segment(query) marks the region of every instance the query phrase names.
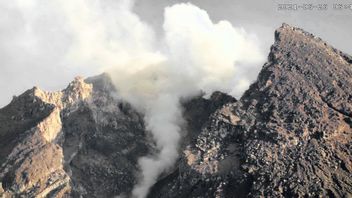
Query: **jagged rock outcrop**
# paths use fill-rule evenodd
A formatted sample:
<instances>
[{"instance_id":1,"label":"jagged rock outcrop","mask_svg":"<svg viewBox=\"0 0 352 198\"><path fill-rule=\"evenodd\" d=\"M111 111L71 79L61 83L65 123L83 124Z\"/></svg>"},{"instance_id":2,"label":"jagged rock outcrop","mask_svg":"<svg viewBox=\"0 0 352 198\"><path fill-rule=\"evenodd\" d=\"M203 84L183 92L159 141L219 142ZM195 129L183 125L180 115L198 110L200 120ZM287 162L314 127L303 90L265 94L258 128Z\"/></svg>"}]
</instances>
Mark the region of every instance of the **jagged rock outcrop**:
<instances>
[{"instance_id":1,"label":"jagged rock outcrop","mask_svg":"<svg viewBox=\"0 0 352 198\"><path fill-rule=\"evenodd\" d=\"M74 109L78 102L85 100L91 94L92 86L84 83L82 78L77 78L64 91L51 93L43 91L36 87L13 99L12 103L1 110L2 123L10 124L6 128L2 128L0 132L2 141L7 141L0 144L6 149L0 148L7 153L1 156L0 176L5 197L24 196L29 197L34 196L41 197L45 197L54 191L58 195L63 195L70 190L69 177L63 168L63 151L58 142L59 142L62 136L62 122L60 114L63 109L70 111Z\"/></svg>"},{"instance_id":2,"label":"jagged rock outcrop","mask_svg":"<svg viewBox=\"0 0 352 198\"><path fill-rule=\"evenodd\" d=\"M216 91L210 95L209 99L204 98L204 94L199 94L198 96L182 101L182 105L184 110L183 117L186 123L187 123L185 127L184 131L186 131L185 137L183 137L182 143L182 147L187 146L191 141L195 141L203 126L209 120L209 116L225 104L238 101L233 97L222 92Z\"/></svg>"},{"instance_id":3,"label":"jagged rock outcrop","mask_svg":"<svg viewBox=\"0 0 352 198\"><path fill-rule=\"evenodd\" d=\"M210 116L207 124L203 126L195 142L185 147L176 171L165 177L154 186L149 197L327 197L352 197L352 96L352 72L351 57L333 48L320 39L300 29L285 24L275 32L275 44L272 46L268 61L264 66L258 77L257 81L249 88L238 102L228 103Z\"/></svg>"},{"instance_id":4,"label":"jagged rock outcrop","mask_svg":"<svg viewBox=\"0 0 352 198\"><path fill-rule=\"evenodd\" d=\"M185 122L183 138L180 147L180 157L173 169L161 175L158 181L152 188L148 197L318 197L352 197L352 57L335 49L320 39L298 28L284 24L275 33L275 42L271 49L268 59L257 79L239 100L220 92L214 92L208 100L201 95L181 101L184 111L183 115ZM113 197L117 195L129 197L138 175L138 158L156 152L154 143L144 125L143 115L126 102L120 99L108 75L104 74L86 79L76 78L66 89L56 92L47 92L34 88L13 99L11 103L0 110L0 197Z\"/></svg>"},{"instance_id":5,"label":"jagged rock outcrop","mask_svg":"<svg viewBox=\"0 0 352 198\"><path fill-rule=\"evenodd\" d=\"M130 191L136 181L133 176L137 170L137 160L139 156L145 155L150 147L146 137L142 116L129 105L114 98L115 91L108 76L103 75L88 79L76 78L64 91L52 92L45 92L36 87L13 99L11 103L0 111L1 123L6 123L0 127L1 142L1 157L0 180L2 184L0 193L5 197L77 197L81 196L88 197L109 197Z\"/></svg>"},{"instance_id":6,"label":"jagged rock outcrop","mask_svg":"<svg viewBox=\"0 0 352 198\"><path fill-rule=\"evenodd\" d=\"M93 90L91 99L86 103L79 106L77 110L63 117L63 129L65 136L65 140L63 143L63 150L65 158L65 170L70 176L73 189L71 196L98 197L111 197L125 193L129 193L132 189L137 179L135 175L138 171L137 161L139 157L146 155L151 148L150 143L147 138L142 115L139 113L128 104L120 100L116 99L114 88L108 76L104 75L86 79L86 82L93 85Z\"/></svg>"}]
</instances>

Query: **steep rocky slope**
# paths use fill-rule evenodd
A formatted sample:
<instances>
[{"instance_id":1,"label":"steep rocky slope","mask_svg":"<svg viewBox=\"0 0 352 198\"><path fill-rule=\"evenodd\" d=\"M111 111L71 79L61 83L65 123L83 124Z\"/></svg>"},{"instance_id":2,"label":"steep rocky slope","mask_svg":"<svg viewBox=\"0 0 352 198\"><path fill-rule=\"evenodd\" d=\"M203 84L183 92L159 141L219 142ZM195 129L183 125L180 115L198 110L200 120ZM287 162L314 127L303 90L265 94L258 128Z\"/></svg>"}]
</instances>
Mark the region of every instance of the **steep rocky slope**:
<instances>
[{"instance_id":1,"label":"steep rocky slope","mask_svg":"<svg viewBox=\"0 0 352 198\"><path fill-rule=\"evenodd\" d=\"M245 145L245 166L250 173L254 180L251 190L253 195L279 196L299 196L348 197L352 196L352 103L352 58L333 48L320 39L302 30L284 24L275 34L276 40L269 56L269 61L264 67L257 81L245 94L241 100L242 104L233 107L233 111L240 116L244 126L248 129L244 130Z\"/></svg>"},{"instance_id":2,"label":"steep rocky slope","mask_svg":"<svg viewBox=\"0 0 352 198\"><path fill-rule=\"evenodd\" d=\"M300 29L285 24L275 32L275 42L271 49L267 62L260 73L257 80L245 93L239 101L223 93L215 92L208 100L200 96L181 101L184 108L185 132L180 149L180 157L172 170L161 175L158 181L152 188L147 197L352 197L352 57L333 48L320 39ZM138 158L156 151L149 133L145 128L142 114L118 97L118 92L106 74L86 79L76 78L66 89L56 92L45 92L36 87L13 99L11 103L0 110L0 197L112 197L120 195L129 197L138 175Z\"/></svg>"},{"instance_id":3,"label":"steep rocky slope","mask_svg":"<svg viewBox=\"0 0 352 198\"><path fill-rule=\"evenodd\" d=\"M238 102L228 103L210 116L207 123L201 130L194 142L184 148L183 153L176 170L158 182L151 191L149 197L280 197L352 197L352 147L351 143L352 133L352 58L345 54L333 48L320 39L300 29L285 24L275 32L275 43L271 49L268 62L265 64L256 81Z\"/></svg>"},{"instance_id":4,"label":"steep rocky slope","mask_svg":"<svg viewBox=\"0 0 352 198\"><path fill-rule=\"evenodd\" d=\"M61 140L62 122L60 114L63 109L72 110L76 107L78 101L83 100L89 96L93 87L84 83L82 79L77 79L69 85L67 89L61 92L55 92L51 93L45 92L35 87L16 98L7 106L1 110L2 124L11 123L0 131L1 136L6 138L0 138L5 141L1 144L5 152L1 160L3 162L0 168L0 176L5 197L25 195L23 196L33 196L44 197L54 190L59 194L64 194L69 188L69 177L63 168L63 151L58 142Z\"/></svg>"},{"instance_id":5,"label":"steep rocky slope","mask_svg":"<svg viewBox=\"0 0 352 198\"><path fill-rule=\"evenodd\" d=\"M103 75L94 78L90 78L85 81L81 78L75 79L65 90L57 92L45 92L35 87L16 98L7 106L0 111L1 123L1 157L0 180L2 184L2 189L4 197L15 197L19 196L30 197L55 197L70 196L77 197L81 195L89 197L107 197L130 191L136 181L133 176L137 170L137 159L148 152L149 148L142 116L126 103L113 98L114 89L108 77Z\"/></svg>"}]
</instances>

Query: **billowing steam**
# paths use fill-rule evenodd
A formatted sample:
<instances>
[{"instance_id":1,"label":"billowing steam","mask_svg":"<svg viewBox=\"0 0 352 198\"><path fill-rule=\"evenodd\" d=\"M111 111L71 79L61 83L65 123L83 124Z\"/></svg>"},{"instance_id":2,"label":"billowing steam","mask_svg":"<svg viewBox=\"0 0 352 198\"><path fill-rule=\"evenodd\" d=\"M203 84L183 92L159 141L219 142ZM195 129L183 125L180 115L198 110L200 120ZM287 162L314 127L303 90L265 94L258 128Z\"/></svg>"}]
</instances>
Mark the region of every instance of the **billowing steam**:
<instances>
[{"instance_id":1,"label":"billowing steam","mask_svg":"<svg viewBox=\"0 0 352 198\"><path fill-rule=\"evenodd\" d=\"M133 2L126 0L76 0L68 1L54 0L44 4L38 0L17 0L15 7L24 17L29 28L38 22L41 10L45 10L45 17L52 19L51 23L58 23L61 28L54 28L52 33L45 31L38 32L35 36L35 42L40 44L50 42L50 34L56 35L63 34L66 42L65 48L58 48L63 55L58 57L62 59L61 64L66 64L78 68L86 66L93 71L108 71L112 77L121 97L128 101L145 114L145 121L148 129L152 134L159 152L152 156L144 156L138 161L141 170L139 183L133 188L133 197L142 198L146 196L150 187L154 184L160 174L173 166L178 156L178 146L180 139L180 125L183 123L179 101L181 97L189 97L201 90L209 94L217 89L239 97L254 78L264 58L258 47L258 42L255 36L247 33L244 29L233 27L228 21L212 22L206 12L191 4L178 4L165 8L162 38L156 38L153 29L145 23L132 11ZM35 17L27 16L29 7L37 13ZM41 52L44 57L46 52Z\"/></svg>"},{"instance_id":2,"label":"billowing steam","mask_svg":"<svg viewBox=\"0 0 352 198\"><path fill-rule=\"evenodd\" d=\"M121 67L115 67L110 71L122 96L145 111L147 127L152 133L160 152L156 156L140 158L139 163L142 173L142 179L133 190L133 194L137 197L145 197L149 189L155 182L160 173L172 167L177 157L177 149L180 138L180 124L182 120L179 104L179 98L190 96L200 90L210 93L215 90L219 90L239 95L249 84L248 76L244 75L246 71L252 70L252 65L260 64L263 58L257 47L255 37L249 35L242 29L236 29L228 22L224 21L214 24L209 18L206 12L190 4L179 4L165 8L164 21L164 38L157 44L159 51L151 51L147 57L143 57L131 63L128 69L125 64Z\"/></svg>"}]
</instances>

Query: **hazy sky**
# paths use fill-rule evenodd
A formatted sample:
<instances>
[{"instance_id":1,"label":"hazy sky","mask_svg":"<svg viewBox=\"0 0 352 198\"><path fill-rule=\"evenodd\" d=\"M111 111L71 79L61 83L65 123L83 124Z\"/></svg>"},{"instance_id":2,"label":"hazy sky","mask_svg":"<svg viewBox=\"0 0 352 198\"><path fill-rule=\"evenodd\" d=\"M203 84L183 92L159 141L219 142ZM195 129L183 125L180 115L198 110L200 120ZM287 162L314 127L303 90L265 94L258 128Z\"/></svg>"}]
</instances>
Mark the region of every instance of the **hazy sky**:
<instances>
[{"instance_id":1,"label":"hazy sky","mask_svg":"<svg viewBox=\"0 0 352 198\"><path fill-rule=\"evenodd\" d=\"M277 28L284 22L296 26L300 27L320 37L339 49L347 53L352 54L352 9L337 10L333 9L333 5L337 3L348 5L352 4L352 0L291 0L289 1L281 0L195 0L142 0L136 2L135 11L145 20L156 27L160 27L163 19L162 15L164 6L169 6L175 3L184 2L190 2L207 11L211 18L216 21L221 20L227 20L237 27L244 27L247 31L256 33L259 37L265 48L269 48L273 41L273 31ZM293 11L278 11L278 5L287 3L300 5L307 4L311 4L315 5L322 4L328 4L328 11L316 11L318 10L308 11L301 10Z\"/></svg>"},{"instance_id":2,"label":"hazy sky","mask_svg":"<svg viewBox=\"0 0 352 198\"><path fill-rule=\"evenodd\" d=\"M67 26L60 14L56 12L56 5L50 1L40 1L37 7L30 4L36 0L0 0L0 87L1 91L0 102L0 108L10 101L12 96L19 94L35 85L47 90L55 90L64 88L76 75L88 76L97 74L101 71L90 65L72 67L70 61L63 60L66 53L71 49L72 36L66 31ZM260 41L261 50L267 53L269 48L273 41L273 31L284 22L303 28L327 41L335 47L352 55L352 9L337 10L333 9L333 3L352 4L352 1L315 1L311 0L301 1L286 1L300 5L307 3L317 4L322 3L328 3L328 11L306 11L302 10L294 11L278 11L278 4L283 4L285 1L253 0L238 1L234 0L193 0L189 1L171 0L136 0L134 10L141 20L153 26L159 36L162 32L164 7L183 2L189 2L207 11L212 21L227 20L235 27L244 28L247 32L256 34ZM20 2L20 7L14 2ZM106 2L113 2L113 0L106 0ZM83 11L78 8L78 12Z\"/></svg>"}]
</instances>

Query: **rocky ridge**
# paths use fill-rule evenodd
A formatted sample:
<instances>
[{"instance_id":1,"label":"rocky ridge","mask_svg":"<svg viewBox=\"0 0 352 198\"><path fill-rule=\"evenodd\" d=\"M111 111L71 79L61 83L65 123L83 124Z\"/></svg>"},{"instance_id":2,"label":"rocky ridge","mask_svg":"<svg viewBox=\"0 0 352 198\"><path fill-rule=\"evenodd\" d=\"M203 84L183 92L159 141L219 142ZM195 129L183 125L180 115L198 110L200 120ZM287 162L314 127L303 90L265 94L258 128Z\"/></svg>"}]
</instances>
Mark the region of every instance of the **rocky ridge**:
<instances>
[{"instance_id":1,"label":"rocky ridge","mask_svg":"<svg viewBox=\"0 0 352 198\"><path fill-rule=\"evenodd\" d=\"M14 98L11 104L1 110L15 113L11 114L2 114L2 122L16 122L17 125L25 125L21 134L14 130L9 129L1 130L1 136L6 138L7 143L2 144L3 147L15 145L7 155L6 160L1 164L0 178L2 178L2 185L5 197L19 195L45 197L54 189L58 189L57 194L63 194L69 187L69 177L63 168L63 151L58 143L62 136L62 122L60 114L63 109L67 109L68 112L75 108L78 102L83 101L91 94L92 86L84 83L83 78L77 78L63 91L50 93L41 90L35 87L17 98ZM31 119L42 114L46 115L40 120L32 121ZM31 125L27 125L26 122L31 122ZM6 120L6 116L12 116ZM28 104L31 108L27 108Z\"/></svg>"},{"instance_id":2,"label":"rocky ridge","mask_svg":"<svg viewBox=\"0 0 352 198\"><path fill-rule=\"evenodd\" d=\"M267 63L263 67L256 82L249 88L238 102L228 103L211 115L194 142L185 147L176 171L157 183L152 190L149 197L327 197L352 197L352 155L351 151L352 125L352 72L351 57L333 48L319 38L300 29L284 24L275 33L275 42L271 49Z\"/></svg>"},{"instance_id":3,"label":"rocky ridge","mask_svg":"<svg viewBox=\"0 0 352 198\"><path fill-rule=\"evenodd\" d=\"M79 196L112 196L130 190L135 182L132 175L137 171L136 161L140 153L144 155L148 151L142 117L127 104L115 100L112 95L113 87L106 74L98 77L88 79L76 78L65 90L56 92L45 92L36 87L13 99L11 103L2 109L0 115L2 123L15 123L6 128L2 127L0 140L4 140L0 150L2 151L0 174L3 197L56 197ZM115 165L119 162L123 165ZM20 126L21 131L17 131Z\"/></svg>"}]
</instances>

